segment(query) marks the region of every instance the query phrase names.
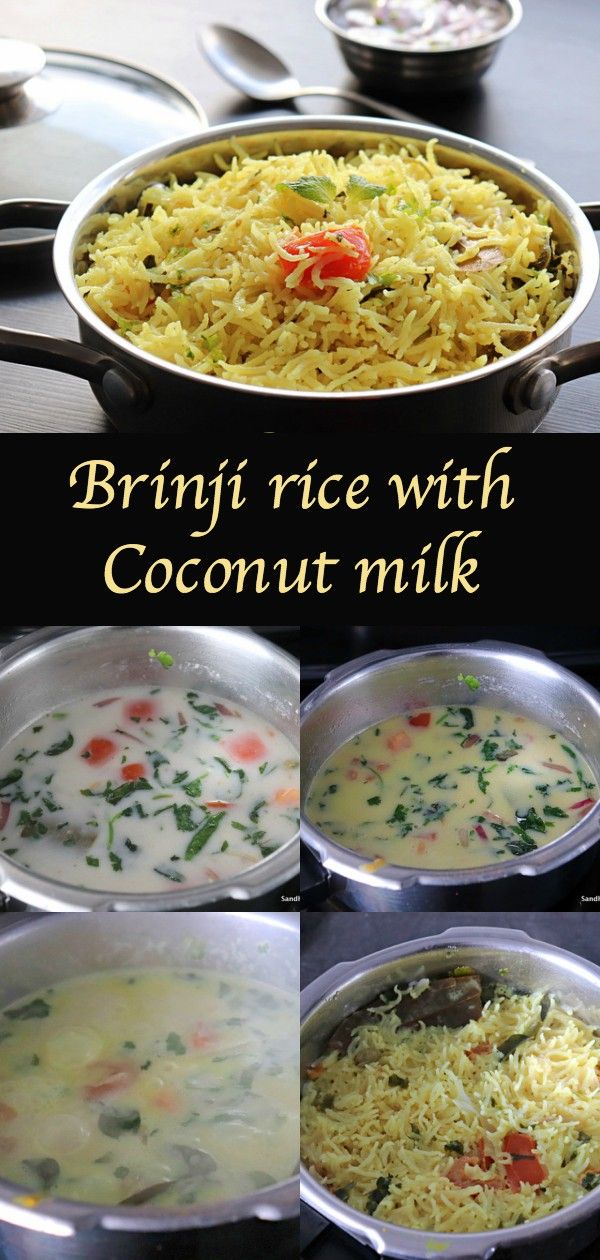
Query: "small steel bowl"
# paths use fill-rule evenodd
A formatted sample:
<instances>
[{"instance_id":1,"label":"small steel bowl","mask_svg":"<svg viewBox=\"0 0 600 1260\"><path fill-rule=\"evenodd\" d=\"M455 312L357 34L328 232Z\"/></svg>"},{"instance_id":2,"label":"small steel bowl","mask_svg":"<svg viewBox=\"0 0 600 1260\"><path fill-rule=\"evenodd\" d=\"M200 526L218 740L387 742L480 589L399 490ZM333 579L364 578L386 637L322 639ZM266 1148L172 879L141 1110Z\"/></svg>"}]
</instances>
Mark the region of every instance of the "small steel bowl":
<instances>
[{"instance_id":1,"label":"small steel bowl","mask_svg":"<svg viewBox=\"0 0 600 1260\"><path fill-rule=\"evenodd\" d=\"M379 45L370 41L366 31L346 29L335 16L342 10L345 0L316 0L315 11L319 20L334 36L349 68L359 80L390 95L412 93L447 93L472 88L487 70L496 56L501 43L519 24L523 15L520 0L502 0L508 16L505 24L496 31L471 44L450 50L416 50L391 45Z\"/></svg>"}]
</instances>

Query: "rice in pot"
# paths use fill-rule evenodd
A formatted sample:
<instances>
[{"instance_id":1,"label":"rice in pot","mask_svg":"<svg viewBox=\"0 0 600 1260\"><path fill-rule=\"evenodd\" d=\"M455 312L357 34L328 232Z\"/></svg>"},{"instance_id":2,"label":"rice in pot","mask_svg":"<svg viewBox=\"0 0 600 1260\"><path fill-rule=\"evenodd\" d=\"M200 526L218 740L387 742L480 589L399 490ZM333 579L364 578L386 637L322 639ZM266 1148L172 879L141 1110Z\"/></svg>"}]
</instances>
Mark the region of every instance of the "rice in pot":
<instances>
[{"instance_id":1,"label":"rice in pot","mask_svg":"<svg viewBox=\"0 0 600 1260\"><path fill-rule=\"evenodd\" d=\"M133 210L105 215L105 225L92 242L80 246L76 262L79 288L93 311L136 346L160 358L202 373L249 385L307 391L375 390L415 385L478 369L528 344L555 323L568 306L575 281L575 256L554 241L548 202L540 199L533 208L518 205L491 179L439 164L434 140L422 151L417 144L387 140L340 158L321 150L251 156L234 143L235 154L220 176L202 171L192 183L180 184L174 176L145 190ZM366 238L368 251L363 278L320 273L320 262L332 249L344 257L339 271L354 271L356 230ZM311 251L302 238L325 231L328 237Z\"/></svg>"},{"instance_id":2,"label":"rice in pot","mask_svg":"<svg viewBox=\"0 0 600 1260\"><path fill-rule=\"evenodd\" d=\"M345 1053L332 1049L308 1069L301 1110L302 1153L306 1166L328 1189L356 1209L397 1225L429 1231L467 1233L513 1226L544 1217L572 1203L600 1184L600 1036L542 992L520 995L498 987L480 1016L461 1027L403 1027L390 1002L377 1008L371 1022L356 1029Z\"/></svg>"}]
</instances>

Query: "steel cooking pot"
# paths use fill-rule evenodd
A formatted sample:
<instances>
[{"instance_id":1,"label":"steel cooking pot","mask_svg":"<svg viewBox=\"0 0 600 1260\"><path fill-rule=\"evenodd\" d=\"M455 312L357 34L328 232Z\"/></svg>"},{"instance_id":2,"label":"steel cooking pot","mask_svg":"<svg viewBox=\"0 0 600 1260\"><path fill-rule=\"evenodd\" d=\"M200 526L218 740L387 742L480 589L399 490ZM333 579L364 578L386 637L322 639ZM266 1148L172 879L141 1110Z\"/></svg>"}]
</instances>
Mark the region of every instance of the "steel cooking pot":
<instances>
[{"instance_id":1,"label":"steel cooking pot","mask_svg":"<svg viewBox=\"0 0 600 1260\"><path fill-rule=\"evenodd\" d=\"M121 918L117 934L112 916L20 916L18 925L0 931L0 1007L64 979L110 969L145 966L199 966L221 968L242 976L267 981L289 993L298 992L299 916L290 913L266 915L234 912L173 917L162 914L127 915ZM4 1260L142 1260L148 1257L183 1260L209 1255L217 1260L260 1259L266 1252L276 1260L288 1260L295 1255L298 1205L297 1178L293 1178L255 1194L205 1207L158 1209L150 1204L140 1208L102 1207L49 1198L33 1209L17 1202L15 1185L0 1178L0 1253Z\"/></svg>"},{"instance_id":2,"label":"steel cooking pot","mask_svg":"<svg viewBox=\"0 0 600 1260\"><path fill-rule=\"evenodd\" d=\"M468 964L493 979L527 989L550 989L587 1022L597 1025L600 1012L600 968L568 952L532 938L522 931L484 927L451 929L438 935L399 944L361 959L337 965L305 988L301 994L301 1071L322 1052L326 1040L343 1018L395 983L425 976L432 978L448 972L449 967ZM301 1197L317 1212L381 1255L407 1260L431 1260L431 1256L443 1256L445 1260L542 1260L570 1260L597 1237L600 1230L600 1190L589 1193L582 1200L543 1219L503 1230L468 1234L436 1233L409 1229L379 1221L344 1204L302 1168L301 1173Z\"/></svg>"},{"instance_id":3,"label":"steel cooking pot","mask_svg":"<svg viewBox=\"0 0 600 1260\"><path fill-rule=\"evenodd\" d=\"M301 705L301 794L303 803L319 767L341 744L369 726L413 707L417 695L419 706L459 704L465 700L464 687L456 678L459 673L474 673L483 684L477 692L469 693L469 705L492 704L516 710L565 733L586 757L596 777L600 774L600 695L577 676L549 660L542 652L514 645L483 641L473 644L451 644L371 653L333 671ZM523 857L475 868L454 870L419 870L388 865L374 872L365 870L365 855L350 851L322 834L303 812L301 819L301 837L330 876L331 893L353 909L392 910L466 909L472 910L545 908L557 903L591 867L600 835L600 801L563 836Z\"/></svg>"},{"instance_id":4,"label":"steel cooking pot","mask_svg":"<svg viewBox=\"0 0 600 1260\"><path fill-rule=\"evenodd\" d=\"M57 226L53 263L60 287L77 316L82 343L20 331L0 328L0 359L51 368L87 379L104 411L125 432L197 432L199 424L223 418L226 410L228 426L284 431L338 429L401 425L403 432L518 432L535 430L555 400L560 384L600 370L600 342L569 349L573 326L590 301L598 279L599 258L590 223L600 228L600 203L582 208L550 179L503 151L457 134L420 125L361 118L303 118L227 124L209 129L184 151L180 141L159 146L121 162L86 186L67 209L62 204L29 201L0 203L0 226ZM484 368L444 380L400 390L318 393L250 386L195 373L189 368L161 361L123 339L91 310L75 285L73 262L76 246L94 234L94 216L108 208L129 209L144 187L174 171L184 181L199 169L215 169L215 155L230 157L234 137L250 149L271 141L289 152L323 146L339 154L379 136L407 137L424 143L435 134L450 165L468 166L496 179L525 204L539 194L552 202L555 233L574 247L579 261L579 281L570 307L552 328L528 346Z\"/></svg>"},{"instance_id":5,"label":"steel cooking pot","mask_svg":"<svg viewBox=\"0 0 600 1260\"><path fill-rule=\"evenodd\" d=\"M151 685L156 682L156 671L148 657L149 648L157 646L171 653L175 660L168 677L169 684L191 687L213 686L226 698L236 699L275 724L297 747L299 689L298 666L293 657L249 630L233 627L177 627L104 626L100 627L50 627L24 637L0 651L0 747L41 714L70 700L116 685ZM297 835L268 857L236 877L203 886L158 894L120 894L81 890L19 866L4 854L0 855L0 890L44 910L176 910L207 907L230 897L241 901L257 898L293 879L298 869L298 840Z\"/></svg>"}]
</instances>

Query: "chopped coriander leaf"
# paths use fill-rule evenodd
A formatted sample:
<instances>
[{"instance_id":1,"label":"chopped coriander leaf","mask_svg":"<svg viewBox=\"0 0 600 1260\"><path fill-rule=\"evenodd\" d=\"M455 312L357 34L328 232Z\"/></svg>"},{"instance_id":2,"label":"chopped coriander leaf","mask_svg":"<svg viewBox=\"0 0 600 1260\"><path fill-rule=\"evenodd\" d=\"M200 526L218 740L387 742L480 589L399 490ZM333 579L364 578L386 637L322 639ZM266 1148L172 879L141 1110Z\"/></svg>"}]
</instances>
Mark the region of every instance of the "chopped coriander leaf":
<instances>
[{"instance_id":1,"label":"chopped coriander leaf","mask_svg":"<svg viewBox=\"0 0 600 1260\"><path fill-rule=\"evenodd\" d=\"M457 676L457 680L466 684L470 690L477 690L481 685L480 680L471 674L467 674L459 673Z\"/></svg>"},{"instance_id":2,"label":"chopped coriander leaf","mask_svg":"<svg viewBox=\"0 0 600 1260\"><path fill-rule=\"evenodd\" d=\"M168 669L172 667L174 663L174 659L171 654L163 650L156 651L155 649L150 649L148 653L149 658L157 660L162 665L164 669Z\"/></svg>"}]
</instances>

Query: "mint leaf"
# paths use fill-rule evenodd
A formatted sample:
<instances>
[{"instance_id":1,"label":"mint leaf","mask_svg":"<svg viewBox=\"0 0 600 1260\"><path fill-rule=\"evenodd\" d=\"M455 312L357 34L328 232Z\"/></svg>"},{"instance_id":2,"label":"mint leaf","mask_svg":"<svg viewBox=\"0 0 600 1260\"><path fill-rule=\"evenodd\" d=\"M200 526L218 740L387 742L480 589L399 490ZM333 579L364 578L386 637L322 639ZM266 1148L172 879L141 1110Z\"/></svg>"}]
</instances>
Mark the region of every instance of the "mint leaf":
<instances>
[{"instance_id":1,"label":"mint leaf","mask_svg":"<svg viewBox=\"0 0 600 1260\"><path fill-rule=\"evenodd\" d=\"M336 190L333 181L325 176L310 176L301 176L298 180L278 183L276 187L277 191L291 191L306 199L322 204L326 204L332 200Z\"/></svg>"},{"instance_id":2,"label":"mint leaf","mask_svg":"<svg viewBox=\"0 0 600 1260\"><path fill-rule=\"evenodd\" d=\"M351 174L346 190L347 196L361 200L371 201L387 192L387 187L372 183L359 175Z\"/></svg>"}]
</instances>

